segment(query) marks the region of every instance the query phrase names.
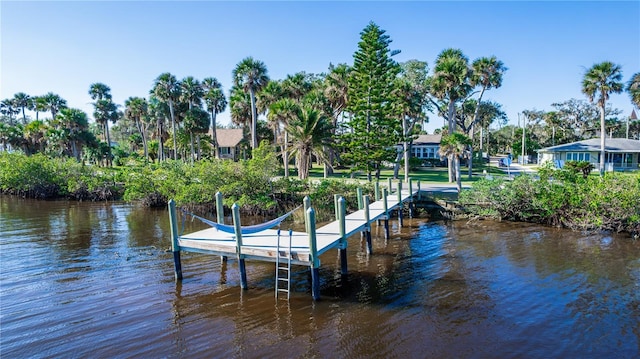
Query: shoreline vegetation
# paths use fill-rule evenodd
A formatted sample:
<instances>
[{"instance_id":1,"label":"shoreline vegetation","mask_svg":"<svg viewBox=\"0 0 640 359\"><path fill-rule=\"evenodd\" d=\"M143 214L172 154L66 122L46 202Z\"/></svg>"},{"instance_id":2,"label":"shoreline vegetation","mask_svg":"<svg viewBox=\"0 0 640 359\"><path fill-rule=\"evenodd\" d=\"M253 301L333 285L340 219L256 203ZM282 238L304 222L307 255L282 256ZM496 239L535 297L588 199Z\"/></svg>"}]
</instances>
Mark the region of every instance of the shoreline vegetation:
<instances>
[{"instance_id":1,"label":"shoreline vegetation","mask_svg":"<svg viewBox=\"0 0 640 359\"><path fill-rule=\"evenodd\" d=\"M351 206L348 211L355 211L357 187L362 188L364 194L374 195L374 187L372 182L351 183L340 179L318 179L304 180L278 177L278 157L268 146L259 146L252 159L244 161L210 160L199 161L192 165L178 161L169 161L158 163L131 162L126 167L106 168L82 164L71 158L51 158L38 154L30 156L19 153L0 152L0 193L38 199L66 199L82 201L100 201L121 200L138 203L150 207L163 207L171 197L181 206L200 213L213 212L215 193L219 191L224 195L225 211L236 202L244 214L270 216L290 210L298 206L306 195L310 197L322 220L329 220L333 213L333 194L343 195ZM543 165L538 172L539 178L524 174L510 180L497 177L490 180L482 178L474 182L472 188L463 190L459 197L459 203L465 211L463 218L504 220L535 223L581 231L601 231L626 232L636 239L640 233L640 173L627 174L609 173L602 177L595 175L585 176L576 170L559 170Z\"/></svg>"}]
</instances>

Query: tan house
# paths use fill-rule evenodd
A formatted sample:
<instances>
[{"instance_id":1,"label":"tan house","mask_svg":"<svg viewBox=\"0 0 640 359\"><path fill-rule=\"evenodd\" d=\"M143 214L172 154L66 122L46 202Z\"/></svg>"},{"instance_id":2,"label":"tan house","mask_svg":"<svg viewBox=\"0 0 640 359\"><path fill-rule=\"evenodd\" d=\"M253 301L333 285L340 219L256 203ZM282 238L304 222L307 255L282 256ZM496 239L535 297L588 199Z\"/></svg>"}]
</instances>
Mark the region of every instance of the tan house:
<instances>
[{"instance_id":1,"label":"tan house","mask_svg":"<svg viewBox=\"0 0 640 359\"><path fill-rule=\"evenodd\" d=\"M544 148L538 150L540 164L551 160L557 167L562 168L566 161L586 161L592 163L597 171L599 169L601 145L600 144L600 138L592 138L592 139L580 141ZM607 138L605 142L605 171L611 171L638 170L640 159L640 140L617 138Z\"/></svg>"},{"instance_id":2,"label":"tan house","mask_svg":"<svg viewBox=\"0 0 640 359\"><path fill-rule=\"evenodd\" d=\"M218 148L219 158L224 159L231 159L235 161L239 159L241 144L244 139L243 130L241 129L216 129L216 136L218 144ZM209 132L209 136L211 136L211 129Z\"/></svg>"}]
</instances>

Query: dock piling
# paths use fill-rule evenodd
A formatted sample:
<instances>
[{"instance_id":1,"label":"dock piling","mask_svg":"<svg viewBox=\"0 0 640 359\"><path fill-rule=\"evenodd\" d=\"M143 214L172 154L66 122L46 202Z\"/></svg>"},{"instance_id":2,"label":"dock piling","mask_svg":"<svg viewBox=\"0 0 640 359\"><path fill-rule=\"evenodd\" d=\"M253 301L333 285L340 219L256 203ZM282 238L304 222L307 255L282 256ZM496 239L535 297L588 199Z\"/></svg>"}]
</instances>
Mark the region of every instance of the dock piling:
<instances>
[{"instance_id":1,"label":"dock piling","mask_svg":"<svg viewBox=\"0 0 640 359\"><path fill-rule=\"evenodd\" d=\"M312 298L316 301L320 299L319 268L320 263L317 252L316 231L315 215L315 211L313 208L309 208L305 213L305 217L307 220L309 232L308 231L309 239L309 244L311 260L311 264L312 290Z\"/></svg>"},{"instance_id":2,"label":"dock piling","mask_svg":"<svg viewBox=\"0 0 640 359\"><path fill-rule=\"evenodd\" d=\"M402 181L398 180L398 188L397 192L398 206L398 215L399 227L403 227L403 212L402 191Z\"/></svg>"},{"instance_id":3,"label":"dock piling","mask_svg":"<svg viewBox=\"0 0 640 359\"><path fill-rule=\"evenodd\" d=\"M338 200L339 214L339 223L340 239L339 250L341 266L341 275L346 276L348 272L347 259L347 249L346 226L346 200L342 197Z\"/></svg>"},{"instance_id":4,"label":"dock piling","mask_svg":"<svg viewBox=\"0 0 640 359\"><path fill-rule=\"evenodd\" d=\"M306 213L311 206L311 200L309 196L305 196L303 199L303 204L305 216L305 230L308 234L309 232L309 224L307 218Z\"/></svg>"},{"instance_id":5,"label":"dock piling","mask_svg":"<svg viewBox=\"0 0 640 359\"><path fill-rule=\"evenodd\" d=\"M390 195L393 191L392 184L392 179L390 176L388 179L388 192Z\"/></svg>"},{"instance_id":6,"label":"dock piling","mask_svg":"<svg viewBox=\"0 0 640 359\"><path fill-rule=\"evenodd\" d=\"M168 202L170 221L171 232L172 248L173 255L174 261L174 268L175 280L177 281L182 279L182 274L180 253L180 249L178 239L177 225L176 212L176 207L175 202L173 199Z\"/></svg>"},{"instance_id":7,"label":"dock piling","mask_svg":"<svg viewBox=\"0 0 640 359\"><path fill-rule=\"evenodd\" d=\"M247 289L247 282L245 261L244 256L241 251L242 243L242 237L239 207L235 202L232 207L232 214L234 226L236 243L236 249L241 279L241 289Z\"/></svg>"},{"instance_id":8,"label":"dock piling","mask_svg":"<svg viewBox=\"0 0 640 359\"><path fill-rule=\"evenodd\" d=\"M370 204L370 200L369 195L365 195L363 199L364 205L365 223L365 231L367 247L367 254L371 255L372 253L371 227L370 222L370 210L369 208Z\"/></svg>"},{"instance_id":9,"label":"dock piling","mask_svg":"<svg viewBox=\"0 0 640 359\"><path fill-rule=\"evenodd\" d=\"M215 193L216 210L217 222L221 224L224 224L224 212L223 199L223 195L219 191ZM227 256L222 256L220 257L222 262L226 262L227 260Z\"/></svg>"},{"instance_id":10,"label":"dock piling","mask_svg":"<svg viewBox=\"0 0 640 359\"><path fill-rule=\"evenodd\" d=\"M383 199L384 220L384 223L385 239L389 239L389 219L388 200L388 196L387 189L383 189L383 195L382 193Z\"/></svg>"},{"instance_id":11,"label":"dock piling","mask_svg":"<svg viewBox=\"0 0 640 359\"><path fill-rule=\"evenodd\" d=\"M413 196L413 184L411 179L409 176L408 180L409 194L410 194L409 199L409 217L412 218L413 218L414 203Z\"/></svg>"}]
</instances>

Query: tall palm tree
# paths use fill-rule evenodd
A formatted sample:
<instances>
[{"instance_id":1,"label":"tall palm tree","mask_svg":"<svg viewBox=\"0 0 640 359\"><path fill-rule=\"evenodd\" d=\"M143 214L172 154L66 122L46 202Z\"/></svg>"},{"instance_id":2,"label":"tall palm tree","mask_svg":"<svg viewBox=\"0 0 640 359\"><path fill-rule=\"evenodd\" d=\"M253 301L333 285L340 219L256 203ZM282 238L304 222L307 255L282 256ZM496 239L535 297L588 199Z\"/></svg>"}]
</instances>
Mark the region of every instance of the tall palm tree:
<instances>
[{"instance_id":1,"label":"tall palm tree","mask_svg":"<svg viewBox=\"0 0 640 359\"><path fill-rule=\"evenodd\" d=\"M149 159L148 158L148 137L146 132L148 124L146 120L148 113L148 104L146 99L138 97L129 97L125 102L125 117L132 120L140 133L142 138L144 155L145 160Z\"/></svg>"},{"instance_id":2,"label":"tall palm tree","mask_svg":"<svg viewBox=\"0 0 640 359\"><path fill-rule=\"evenodd\" d=\"M439 154L448 158L453 159L453 167L456 172L459 173L460 162L460 158L471 143L471 140L466 136L460 133L452 133L442 137L439 149ZM456 179L456 183L459 194L461 189L461 177L458 175Z\"/></svg>"},{"instance_id":3,"label":"tall palm tree","mask_svg":"<svg viewBox=\"0 0 640 359\"><path fill-rule=\"evenodd\" d=\"M68 146L71 147L71 153L79 162L81 149L77 147L82 144L84 138L83 133L88 127L88 119L86 114L82 110L71 108L60 109L59 117L58 115L55 120L59 123L67 135Z\"/></svg>"},{"instance_id":4,"label":"tall palm tree","mask_svg":"<svg viewBox=\"0 0 640 359\"><path fill-rule=\"evenodd\" d=\"M8 117L10 121L9 121L12 125L14 121L14 116L18 114L20 112L19 110L15 105L15 103L13 99L5 99L0 102L0 113Z\"/></svg>"},{"instance_id":5,"label":"tall palm tree","mask_svg":"<svg viewBox=\"0 0 640 359\"><path fill-rule=\"evenodd\" d=\"M623 89L621 66L606 61L601 63L593 65L584 75L582 83L582 91L588 98L590 102L597 104L600 110L601 140L600 163L600 174L603 175L605 162L605 140L606 136L605 119L605 107L610 94L615 93L621 93Z\"/></svg>"},{"instance_id":6,"label":"tall palm tree","mask_svg":"<svg viewBox=\"0 0 640 359\"><path fill-rule=\"evenodd\" d=\"M475 60L472 64L473 71L470 80L471 86L475 87L479 86L481 88L479 96L477 100L473 117L470 126L470 135L471 141L473 144L474 129L475 125L479 120L479 113L483 96L486 90L501 87L503 74L507 69L502 62L498 60L495 56L490 57L482 57ZM473 145L470 146L470 157L468 169L468 174L470 180L472 177Z\"/></svg>"},{"instance_id":7,"label":"tall palm tree","mask_svg":"<svg viewBox=\"0 0 640 359\"><path fill-rule=\"evenodd\" d=\"M90 88L88 92L92 99L95 100L111 100L112 98L111 91L110 87L102 83L94 83L90 85Z\"/></svg>"},{"instance_id":8,"label":"tall palm tree","mask_svg":"<svg viewBox=\"0 0 640 359\"><path fill-rule=\"evenodd\" d=\"M320 111L309 106L304 106L297 117L290 122L287 127L287 132L291 134L292 138L292 147L290 152L297 154L298 175L300 179L304 179L308 178L311 158L313 154L321 158L325 159L325 146L329 145L332 137L332 127L331 122L325 114Z\"/></svg>"},{"instance_id":9,"label":"tall palm tree","mask_svg":"<svg viewBox=\"0 0 640 359\"><path fill-rule=\"evenodd\" d=\"M217 114L223 112L227 106L227 100L222 90L222 86L215 77L204 78L202 85L205 92L204 95L204 101L210 114L212 135L211 135L213 150L213 154L215 158L219 158L218 145L216 134L216 127L217 129L216 120Z\"/></svg>"},{"instance_id":10,"label":"tall palm tree","mask_svg":"<svg viewBox=\"0 0 640 359\"><path fill-rule=\"evenodd\" d=\"M258 145L257 138L257 118L256 93L258 92L268 83L269 79L266 66L262 61L255 60L251 57L247 57L237 64L232 73L235 86L242 88L245 92L249 93L251 106L251 140L252 149L256 149Z\"/></svg>"},{"instance_id":11,"label":"tall palm tree","mask_svg":"<svg viewBox=\"0 0 640 359\"><path fill-rule=\"evenodd\" d=\"M285 126L285 131L283 141L282 153L283 157L284 175L285 179L289 177L289 162L288 141L289 134L287 130L289 123L299 116L300 112L300 107L297 102L290 98L283 98L271 104L267 117L269 121L276 124L274 126L279 128L281 124Z\"/></svg>"},{"instance_id":12,"label":"tall palm tree","mask_svg":"<svg viewBox=\"0 0 640 359\"><path fill-rule=\"evenodd\" d=\"M630 96L633 104L638 108L640 109L640 72L634 74L631 79L628 83L626 89Z\"/></svg>"},{"instance_id":13,"label":"tall palm tree","mask_svg":"<svg viewBox=\"0 0 640 359\"><path fill-rule=\"evenodd\" d=\"M21 109L22 114L23 118L23 124L25 124L26 126L27 121L26 116L25 109L30 107L31 106L32 98L27 94L23 92L20 92L15 94L13 99L14 105L15 106Z\"/></svg>"},{"instance_id":14,"label":"tall palm tree","mask_svg":"<svg viewBox=\"0 0 640 359\"><path fill-rule=\"evenodd\" d=\"M88 93L95 102L94 103L95 110L94 114L94 118L103 128L105 135L105 140L110 150L111 142L109 128L109 121L116 122L118 117L117 110L117 106L113 102L110 87L103 83L94 83L90 85ZM110 164L110 157L107 158L107 163Z\"/></svg>"},{"instance_id":15,"label":"tall palm tree","mask_svg":"<svg viewBox=\"0 0 640 359\"><path fill-rule=\"evenodd\" d=\"M156 78L152 92L158 99L168 103L169 107L171 121L173 134L174 160L177 160L177 141L176 139L177 131L174 110L174 105L180 96L180 83L175 76L169 73L163 73Z\"/></svg>"},{"instance_id":16,"label":"tall palm tree","mask_svg":"<svg viewBox=\"0 0 640 359\"><path fill-rule=\"evenodd\" d=\"M39 119L39 113L42 112L46 111L46 101L44 97L42 96L33 96L35 97L31 97L31 101L30 101L28 109L35 112L36 114L36 121L40 120Z\"/></svg>"},{"instance_id":17,"label":"tall palm tree","mask_svg":"<svg viewBox=\"0 0 640 359\"><path fill-rule=\"evenodd\" d=\"M455 132L455 108L457 103L464 100L468 96L472 89L469 80L471 71L467 57L463 55L462 51L458 49L445 49L437 57L434 68L434 72L429 84L431 95L445 104L445 108L434 102L438 109L438 112L446 117L448 122L448 131L450 134ZM450 158L448 164L449 182L453 182L454 176L459 176L459 173L455 172L451 166L453 158Z\"/></svg>"},{"instance_id":18,"label":"tall palm tree","mask_svg":"<svg viewBox=\"0 0 640 359\"><path fill-rule=\"evenodd\" d=\"M204 92L202 87L199 81L192 76L188 76L181 81L180 84L181 91L180 100L188 103L189 110L195 107L201 107L202 99Z\"/></svg>"},{"instance_id":19,"label":"tall palm tree","mask_svg":"<svg viewBox=\"0 0 640 359\"><path fill-rule=\"evenodd\" d=\"M67 108L67 102L58 95L50 92L43 96L46 105L46 109L50 111L53 119L55 119L58 112L59 111L64 108Z\"/></svg>"}]
</instances>

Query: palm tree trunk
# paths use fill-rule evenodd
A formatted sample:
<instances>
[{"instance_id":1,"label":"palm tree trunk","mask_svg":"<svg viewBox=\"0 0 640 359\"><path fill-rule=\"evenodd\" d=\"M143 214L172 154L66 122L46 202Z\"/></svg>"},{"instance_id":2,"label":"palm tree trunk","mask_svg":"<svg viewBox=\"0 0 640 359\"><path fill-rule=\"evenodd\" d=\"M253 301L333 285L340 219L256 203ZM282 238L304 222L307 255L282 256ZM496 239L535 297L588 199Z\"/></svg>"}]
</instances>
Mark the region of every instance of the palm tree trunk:
<instances>
[{"instance_id":1,"label":"palm tree trunk","mask_svg":"<svg viewBox=\"0 0 640 359\"><path fill-rule=\"evenodd\" d=\"M213 150L213 157L215 158L219 158L218 149L217 137L216 128L216 114L214 110L212 110L211 113L211 124L212 134L211 134Z\"/></svg>"},{"instance_id":2,"label":"palm tree trunk","mask_svg":"<svg viewBox=\"0 0 640 359\"><path fill-rule=\"evenodd\" d=\"M449 135L453 134L455 130L455 106L454 102L450 100L448 106L448 112L447 114ZM449 183L452 183L454 179L453 157L449 155L448 166Z\"/></svg>"},{"instance_id":3,"label":"palm tree trunk","mask_svg":"<svg viewBox=\"0 0 640 359\"><path fill-rule=\"evenodd\" d=\"M474 155L473 148L474 132L475 124L472 123L470 132L470 136L471 144L469 147L470 155L468 161L468 177L470 181L472 178L473 156Z\"/></svg>"},{"instance_id":4,"label":"palm tree trunk","mask_svg":"<svg viewBox=\"0 0 640 359\"><path fill-rule=\"evenodd\" d=\"M112 166L111 151L111 146L108 121L109 120L105 121L105 132L106 140L108 148L107 160L107 164L110 168Z\"/></svg>"},{"instance_id":5,"label":"palm tree trunk","mask_svg":"<svg viewBox=\"0 0 640 359\"><path fill-rule=\"evenodd\" d=\"M158 158L159 163L165 159L164 153L163 134L163 122L159 117L158 122L158 151L159 149Z\"/></svg>"},{"instance_id":6,"label":"palm tree trunk","mask_svg":"<svg viewBox=\"0 0 640 359\"><path fill-rule=\"evenodd\" d=\"M460 163L459 156L455 155L454 158L454 166L456 170L457 175L456 179L456 183L458 192L459 194L461 191L461 184L460 167Z\"/></svg>"},{"instance_id":7,"label":"palm tree trunk","mask_svg":"<svg viewBox=\"0 0 640 359\"><path fill-rule=\"evenodd\" d=\"M605 119L605 108L604 104L600 106L600 113L601 135L601 140L600 163L600 175L603 176L605 169L605 140L606 136Z\"/></svg>"},{"instance_id":8,"label":"palm tree trunk","mask_svg":"<svg viewBox=\"0 0 640 359\"><path fill-rule=\"evenodd\" d=\"M252 140L251 144L253 149L257 148L258 145L257 140L257 112L255 94L253 87L250 90L251 112L252 110L251 116L252 114L251 132Z\"/></svg>"},{"instance_id":9,"label":"palm tree trunk","mask_svg":"<svg viewBox=\"0 0 640 359\"><path fill-rule=\"evenodd\" d=\"M190 162L192 166L194 163L194 155L195 157L194 144L193 133L190 133Z\"/></svg>"},{"instance_id":10,"label":"palm tree trunk","mask_svg":"<svg viewBox=\"0 0 640 359\"><path fill-rule=\"evenodd\" d=\"M283 162L284 166L284 177L287 178L289 177L289 163L288 142L288 133L285 129L284 144Z\"/></svg>"},{"instance_id":11,"label":"palm tree trunk","mask_svg":"<svg viewBox=\"0 0 640 359\"><path fill-rule=\"evenodd\" d=\"M176 124L174 115L173 102L170 98L169 101L169 107L173 133L172 135L173 139L174 155L174 160L177 160L177 141L176 137L177 135Z\"/></svg>"}]
</instances>

